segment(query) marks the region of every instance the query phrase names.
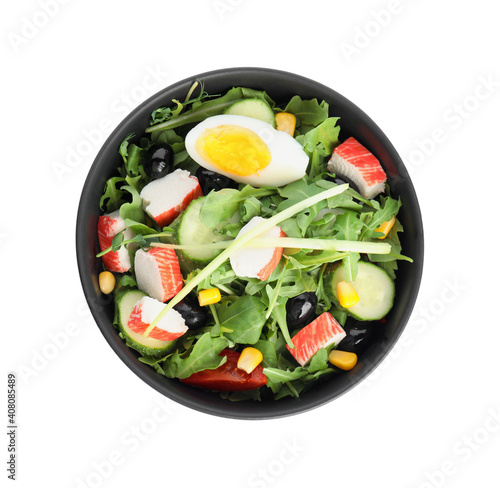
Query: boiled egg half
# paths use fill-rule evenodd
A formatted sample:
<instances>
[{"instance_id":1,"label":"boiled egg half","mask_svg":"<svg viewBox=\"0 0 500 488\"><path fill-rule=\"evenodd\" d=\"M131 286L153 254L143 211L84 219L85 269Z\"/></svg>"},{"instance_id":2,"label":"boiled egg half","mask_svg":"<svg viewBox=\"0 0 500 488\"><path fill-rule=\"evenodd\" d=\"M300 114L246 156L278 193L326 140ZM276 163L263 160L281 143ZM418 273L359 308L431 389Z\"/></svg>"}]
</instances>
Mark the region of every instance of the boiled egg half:
<instances>
[{"instance_id":1,"label":"boiled egg half","mask_svg":"<svg viewBox=\"0 0 500 488\"><path fill-rule=\"evenodd\" d=\"M309 162L309 158L303 149L302 145L286 132L278 131L268 123L258 119L239 115L216 115L208 118L190 130L185 139L185 144L188 154L200 165L207 169L226 176L240 183L250 184L255 187L268 186L281 186L297 180L304 176Z\"/></svg>"}]
</instances>

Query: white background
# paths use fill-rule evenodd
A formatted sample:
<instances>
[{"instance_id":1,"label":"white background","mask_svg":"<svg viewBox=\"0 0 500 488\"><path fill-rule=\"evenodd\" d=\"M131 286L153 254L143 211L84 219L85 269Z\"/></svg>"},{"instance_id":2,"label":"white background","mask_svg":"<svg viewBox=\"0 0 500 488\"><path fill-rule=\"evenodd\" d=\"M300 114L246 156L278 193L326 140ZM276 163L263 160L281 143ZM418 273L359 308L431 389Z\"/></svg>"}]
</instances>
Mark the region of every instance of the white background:
<instances>
[{"instance_id":1,"label":"white background","mask_svg":"<svg viewBox=\"0 0 500 488\"><path fill-rule=\"evenodd\" d=\"M389 488L500 486L500 374L498 302L498 149L500 84L498 15L492 0L461 2L449 0L306 1L223 0L171 1L26 0L7 4L1 17L2 87L2 160L0 238L3 347L2 426L7 421L6 388L8 370L18 374L18 447L17 486L62 488L143 486L284 487L327 485L349 487L382 486ZM404 336L382 365L363 383L338 400L305 414L273 421L240 421L211 417L171 403L142 382L116 357L88 313L76 268L74 233L79 195L87 173L104 137L139 103L167 85L208 70L235 66L265 66L295 72L329 85L366 111L390 138L408 166L420 200L425 226L426 251L425 270L418 302ZM2 434L2 478L6 480L7 436Z\"/></svg>"}]
</instances>

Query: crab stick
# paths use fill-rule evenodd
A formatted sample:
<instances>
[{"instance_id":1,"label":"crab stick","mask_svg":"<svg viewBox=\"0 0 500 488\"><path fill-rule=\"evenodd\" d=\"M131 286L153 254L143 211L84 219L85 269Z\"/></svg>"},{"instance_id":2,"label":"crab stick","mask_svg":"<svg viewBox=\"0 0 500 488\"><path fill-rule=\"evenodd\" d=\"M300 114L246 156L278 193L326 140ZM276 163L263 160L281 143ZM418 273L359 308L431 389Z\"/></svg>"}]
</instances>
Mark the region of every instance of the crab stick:
<instances>
[{"instance_id":1,"label":"crab stick","mask_svg":"<svg viewBox=\"0 0 500 488\"><path fill-rule=\"evenodd\" d=\"M350 179L358 188L363 197L369 199L373 198L384 190L387 177L377 158L354 138L350 137L346 141L335 148L327 166L328 171L335 174L340 177L344 176Z\"/></svg>"},{"instance_id":2,"label":"crab stick","mask_svg":"<svg viewBox=\"0 0 500 488\"><path fill-rule=\"evenodd\" d=\"M340 325L330 313L324 312L312 322L301 329L292 339L295 349L293 349L287 345L288 350L301 366L305 366L310 360L321 348L325 348L333 344L338 345L342 339L346 336L346 333Z\"/></svg>"},{"instance_id":3,"label":"crab stick","mask_svg":"<svg viewBox=\"0 0 500 488\"><path fill-rule=\"evenodd\" d=\"M134 233L130 229L126 228L124 220L120 216L118 210L114 212L100 216L98 220L98 239L101 252L107 249L111 246L113 237L120 232L124 230L124 240L130 239L134 237ZM118 251L110 251L102 256L103 263L108 271L113 272L122 273L128 271L131 267L131 262L129 253L126 246L122 246Z\"/></svg>"},{"instance_id":4,"label":"crab stick","mask_svg":"<svg viewBox=\"0 0 500 488\"><path fill-rule=\"evenodd\" d=\"M140 194L143 202L143 207L147 214L161 227L168 225L188 206L191 201L203 195L197 178L193 176L186 170L177 169L163 177L152 181L143 188Z\"/></svg>"},{"instance_id":5,"label":"crab stick","mask_svg":"<svg viewBox=\"0 0 500 488\"><path fill-rule=\"evenodd\" d=\"M278 264L282 256L283 248L276 247L274 248L254 248L250 245L240 249L230 256L230 263L236 276L243 277L258 278L261 280L267 280ZM238 232L237 239L255 227L265 219L261 217L255 216ZM279 226L274 226L258 236L264 238L274 238L283 237L286 235Z\"/></svg>"},{"instance_id":6,"label":"crab stick","mask_svg":"<svg viewBox=\"0 0 500 488\"><path fill-rule=\"evenodd\" d=\"M157 300L150 297L142 297L135 305L129 318L127 326L134 332L142 335L155 318L164 308L165 304ZM188 329L181 314L172 308L158 323L149 333L149 337L163 341L172 341L183 335Z\"/></svg>"},{"instance_id":7,"label":"crab stick","mask_svg":"<svg viewBox=\"0 0 500 488\"><path fill-rule=\"evenodd\" d=\"M137 284L139 289L161 302L165 302L177 294L183 288L183 281L177 256L173 249L157 248L152 248L147 251L140 249L136 252L134 261Z\"/></svg>"}]
</instances>

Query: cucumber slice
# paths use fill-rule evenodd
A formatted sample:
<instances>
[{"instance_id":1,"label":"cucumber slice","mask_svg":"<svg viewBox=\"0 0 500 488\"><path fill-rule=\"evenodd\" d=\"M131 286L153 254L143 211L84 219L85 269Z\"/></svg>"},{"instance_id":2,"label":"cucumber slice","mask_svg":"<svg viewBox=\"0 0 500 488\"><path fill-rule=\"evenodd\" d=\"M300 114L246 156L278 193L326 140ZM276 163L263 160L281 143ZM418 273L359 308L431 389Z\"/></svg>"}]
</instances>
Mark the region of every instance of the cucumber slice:
<instances>
[{"instance_id":1,"label":"cucumber slice","mask_svg":"<svg viewBox=\"0 0 500 488\"><path fill-rule=\"evenodd\" d=\"M238 115L250 117L258 119L268 123L276 128L275 115L272 109L265 100L257 98L252 98L236 102L227 108L224 113L232 115Z\"/></svg>"},{"instance_id":2,"label":"cucumber slice","mask_svg":"<svg viewBox=\"0 0 500 488\"><path fill-rule=\"evenodd\" d=\"M171 346L176 341L163 341L149 337L145 338L140 334L133 331L127 326L129 318L136 303L142 298L148 295L138 290L131 290L125 292L117 298L116 306L118 311L118 322L119 328L125 338L126 344L144 355L158 357L167 353Z\"/></svg>"},{"instance_id":3,"label":"cucumber slice","mask_svg":"<svg viewBox=\"0 0 500 488\"><path fill-rule=\"evenodd\" d=\"M177 233L178 244L194 246L208 244L230 239L231 238L225 236L215 235L210 228L206 227L201 221L199 217L201 207L206 197L200 197L190 203L184 212L181 218ZM219 249L206 250L193 248L188 250L182 250L182 252L190 261L198 263L207 263L223 251Z\"/></svg>"},{"instance_id":4,"label":"cucumber slice","mask_svg":"<svg viewBox=\"0 0 500 488\"><path fill-rule=\"evenodd\" d=\"M356 279L351 282L359 297L359 301L351 307L347 308L340 307L337 294L337 283L344 280L344 270L343 266L339 266L332 272L325 276L325 288L332 300L339 309L344 310L350 315L358 320L363 321L378 320L383 318L391 309L393 305L395 293L395 286L393 281L387 273L381 268L374 264L361 261L358 264L358 271Z\"/></svg>"}]
</instances>

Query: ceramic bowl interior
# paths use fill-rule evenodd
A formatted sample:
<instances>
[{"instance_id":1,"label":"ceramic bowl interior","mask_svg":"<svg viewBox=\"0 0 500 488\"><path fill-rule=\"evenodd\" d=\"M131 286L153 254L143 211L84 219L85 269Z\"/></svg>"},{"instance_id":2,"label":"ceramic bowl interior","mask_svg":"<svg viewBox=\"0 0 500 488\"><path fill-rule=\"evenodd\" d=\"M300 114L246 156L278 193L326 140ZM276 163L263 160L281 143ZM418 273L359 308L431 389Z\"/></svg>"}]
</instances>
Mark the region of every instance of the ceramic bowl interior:
<instances>
[{"instance_id":1,"label":"ceramic bowl interior","mask_svg":"<svg viewBox=\"0 0 500 488\"><path fill-rule=\"evenodd\" d=\"M407 170L393 146L378 126L360 109L344 97L327 86L293 73L261 68L231 68L196 75L166 88L153 96L127 116L105 142L90 170L82 191L77 219L76 244L78 267L85 296L96 323L112 349L134 373L156 390L172 400L201 412L228 418L247 419L269 419L297 414L323 405L335 399L362 381L386 356L402 332L410 316L418 293L423 265L423 233L421 216L417 198ZM383 332L359 359L357 366L351 371L338 375L308 391L299 398L285 398L281 400L234 402L222 399L218 394L191 387L157 374L153 369L139 361L136 353L125 345L112 325L114 309L112 298L101 293L98 286L98 275L102 268L100 260L95 257L98 252L97 221L100 214L99 202L106 180L115 174L122 161L118 151L119 145L128 134L135 133L139 138L149 124L151 112L158 107L171 105L171 99L183 99L194 80L201 80L209 94L222 94L234 86L245 86L266 91L278 104L287 102L293 95L327 101L330 107L330 116L340 116L341 141L352 135L380 160L387 174L393 197L401 197L403 205L398 216L406 231L401 235L404 254L413 258L414 263L401 262L397 273L395 305L388 316Z\"/></svg>"}]
</instances>

